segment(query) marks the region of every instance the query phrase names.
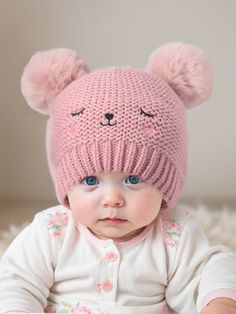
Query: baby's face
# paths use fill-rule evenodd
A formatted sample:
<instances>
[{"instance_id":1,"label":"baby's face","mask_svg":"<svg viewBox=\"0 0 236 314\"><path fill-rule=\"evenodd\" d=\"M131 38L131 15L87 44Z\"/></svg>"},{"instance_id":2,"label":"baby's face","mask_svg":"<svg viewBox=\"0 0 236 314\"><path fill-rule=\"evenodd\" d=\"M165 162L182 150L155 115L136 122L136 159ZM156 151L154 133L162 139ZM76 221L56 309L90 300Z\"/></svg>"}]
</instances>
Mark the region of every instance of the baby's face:
<instances>
[{"instance_id":1,"label":"baby's face","mask_svg":"<svg viewBox=\"0 0 236 314\"><path fill-rule=\"evenodd\" d=\"M130 239L140 233L144 227L151 223L155 219L159 212L162 200L162 196L160 192L152 186L141 181L141 177L122 172L115 172L111 173L101 173L95 176L90 176L85 178L69 192L68 197L71 210L76 222L88 227L97 237L104 239L112 239L118 241L124 241Z\"/></svg>"}]
</instances>

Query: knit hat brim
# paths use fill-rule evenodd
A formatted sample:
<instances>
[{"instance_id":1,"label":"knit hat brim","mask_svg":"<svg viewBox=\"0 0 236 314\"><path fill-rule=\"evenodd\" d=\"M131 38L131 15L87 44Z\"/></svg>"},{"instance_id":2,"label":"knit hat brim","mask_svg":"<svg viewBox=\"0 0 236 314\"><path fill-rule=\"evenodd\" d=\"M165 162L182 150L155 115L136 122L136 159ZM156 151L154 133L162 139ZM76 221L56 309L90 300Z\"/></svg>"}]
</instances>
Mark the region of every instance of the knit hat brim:
<instances>
[{"instance_id":1,"label":"knit hat brim","mask_svg":"<svg viewBox=\"0 0 236 314\"><path fill-rule=\"evenodd\" d=\"M164 196L164 201L168 207L172 206L182 191L184 178L185 174L181 172L169 157L155 149L151 147L136 144L125 141L108 141L104 142L94 142L90 144L76 146L68 153L62 159L57 167L56 174L57 178L56 183L56 190L59 201L69 209L67 194L75 185L81 182L84 177L104 172L127 172L131 175L137 175L141 177L143 181L152 185L158 189Z\"/></svg>"}]
</instances>

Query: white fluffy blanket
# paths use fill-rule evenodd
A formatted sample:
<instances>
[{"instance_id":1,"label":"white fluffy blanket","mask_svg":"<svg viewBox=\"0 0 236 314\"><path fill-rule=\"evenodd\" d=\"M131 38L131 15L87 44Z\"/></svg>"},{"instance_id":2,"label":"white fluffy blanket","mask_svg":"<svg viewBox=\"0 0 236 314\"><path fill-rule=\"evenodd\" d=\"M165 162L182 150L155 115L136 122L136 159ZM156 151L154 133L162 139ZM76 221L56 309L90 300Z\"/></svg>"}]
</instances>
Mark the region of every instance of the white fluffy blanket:
<instances>
[{"instance_id":1,"label":"white fluffy blanket","mask_svg":"<svg viewBox=\"0 0 236 314\"><path fill-rule=\"evenodd\" d=\"M222 244L227 246L236 252L236 209L225 207L218 209L209 208L204 205L198 205L194 207L185 206L185 208L189 208L190 211L193 212L196 217L200 223L203 227L209 239L212 244ZM11 242L22 229L26 227L29 222L25 222L24 224L18 226L14 224L10 225L8 229L0 232L0 257Z\"/></svg>"}]
</instances>

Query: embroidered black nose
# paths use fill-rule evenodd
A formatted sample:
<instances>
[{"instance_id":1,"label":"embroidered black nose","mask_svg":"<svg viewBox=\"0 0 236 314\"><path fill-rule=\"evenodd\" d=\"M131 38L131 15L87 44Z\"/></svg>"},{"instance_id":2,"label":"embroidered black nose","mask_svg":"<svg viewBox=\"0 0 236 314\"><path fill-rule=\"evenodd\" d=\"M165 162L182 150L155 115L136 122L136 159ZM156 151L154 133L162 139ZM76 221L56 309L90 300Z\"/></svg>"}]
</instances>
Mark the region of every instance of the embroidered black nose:
<instances>
[{"instance_id":1,"label":"embroidered black nose","mask_svg":"<svg viewBox=\"0 0 236 314\"><path fill-rule=\"evenodd\" d=\"M110 113L106 113L105 116L108 120L112 120L114 116L111 112L111 115Z\"/></svg>"}]
</instances>

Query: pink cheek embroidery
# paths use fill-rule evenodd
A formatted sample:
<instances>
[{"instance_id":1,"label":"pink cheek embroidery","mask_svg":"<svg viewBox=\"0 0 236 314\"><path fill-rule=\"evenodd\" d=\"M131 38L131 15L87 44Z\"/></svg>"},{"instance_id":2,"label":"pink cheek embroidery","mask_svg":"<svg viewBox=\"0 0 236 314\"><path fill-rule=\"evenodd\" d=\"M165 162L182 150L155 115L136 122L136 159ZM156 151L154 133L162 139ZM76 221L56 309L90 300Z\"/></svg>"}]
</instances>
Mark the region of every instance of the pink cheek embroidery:
<instances>
[{"instance_id":1,"label":"pink cheek embroidery","mask_svg":"<svg viewBox=\"0 0 236 314\"><path fill-rule=\"evenodd\" d=\"M68 129L69 133L73 135L76 133L76 128L74 126L70 126Z\"/></svg>"},{"instance_id":2,"label":"pink cheek embroidery","mask_svg":"<svg viewBox=\"0 0 236 314\"><path fill-rule=\"evenodd\" d=\"M154 135L155 131L156 130L150 127L144 127L143 130L143 134L145 137L149 137L153 135Z\"/></svg>"}]
</instances>

